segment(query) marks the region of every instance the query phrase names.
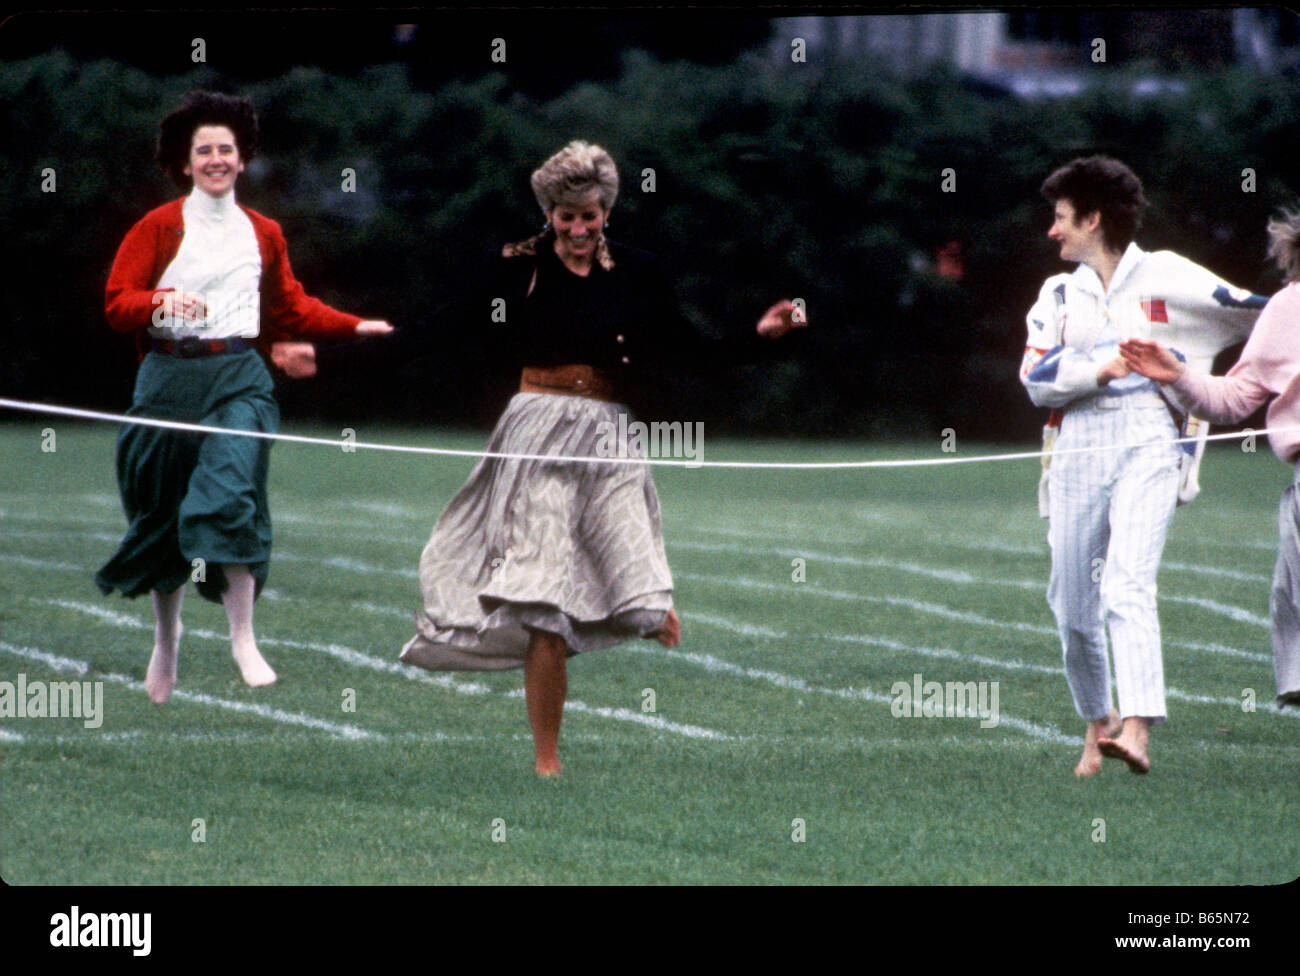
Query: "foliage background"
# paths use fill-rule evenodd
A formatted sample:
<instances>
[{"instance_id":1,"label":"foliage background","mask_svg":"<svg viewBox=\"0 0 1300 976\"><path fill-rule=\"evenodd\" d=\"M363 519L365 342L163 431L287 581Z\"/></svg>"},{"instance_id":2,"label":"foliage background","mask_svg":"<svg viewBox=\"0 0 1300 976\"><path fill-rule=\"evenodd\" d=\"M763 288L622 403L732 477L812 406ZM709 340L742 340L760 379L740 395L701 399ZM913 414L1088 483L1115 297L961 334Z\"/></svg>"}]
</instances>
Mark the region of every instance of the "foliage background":
<instances>
[{"instance_id":1,"label":"foliage background","mask_svg":"<svg viewBox=\"0 0 1300 976\"><path fill-rule=\"evenodd\" d=\"M1036 191L1047 171L1078 154L1102 150L1123 157L1144 179L1153 205L1140 239L1146 248L1174 248L1240 285L1270 293L1280 282L1264 260L1266 217L1295 198L1298 93L1292 78L1180 66L1181 87L1134 95L1154 68L1142 61L1098 65L1098 83L1083 95L1026 100L938 69L909 79L859 59L786 64L761 53L763 21L695 19L696 32L672 33L673 19L606 22L553 11L548 19L428 16L419 31L439 56L385 44L393 24L335 18L242 20L262 31L209 25L207 64L189 63L190 38L204 31L184 19L23 21L1 33L0 112L0 212L4 220L0 390L11 396L121 409L128 401L136 361L130 342L105 327L102 292L116 247L135 219L178 193L152 161L157 122L191 88L211 88L248 94L260 111L264 146L240 182L239 199L284 225L296 273L311 292L342 308L397 323L400 342L347 344L322 351L322 376L307 383L280 383L286 415L308 420L491 423L510 387L484 337L445 329L435 312L457 295L485 252L541 227L527 175L547 155L575 136L604 144L620 163L624 183L610 235L661 254L673 270L680 309L703 331L738 329L777 296L805 297L816 332L796 358L667 389L664 403L718 429L825 436L936 436L944 427L987 440L1031 437L1041 419L1016 382L1025 313L1044 277L1063 268L1046 238L1047 208ZM968 274L958 283L934 273L933 251L949 239L962 242ZM508 63L493 66L485 53L491 37L506 35ZM42 170L55 169L58 192L41 193ZM345 167L357 171L356 193L341 192ZM956 172L956 193L941 192L941 173ZM1242 192L1245 168L1256 171L1256 192ZM645 169L655 170L655 193L640 187ZM350 33L357 48L344 58L338 44Z\"/></svg>"}]
</instances>

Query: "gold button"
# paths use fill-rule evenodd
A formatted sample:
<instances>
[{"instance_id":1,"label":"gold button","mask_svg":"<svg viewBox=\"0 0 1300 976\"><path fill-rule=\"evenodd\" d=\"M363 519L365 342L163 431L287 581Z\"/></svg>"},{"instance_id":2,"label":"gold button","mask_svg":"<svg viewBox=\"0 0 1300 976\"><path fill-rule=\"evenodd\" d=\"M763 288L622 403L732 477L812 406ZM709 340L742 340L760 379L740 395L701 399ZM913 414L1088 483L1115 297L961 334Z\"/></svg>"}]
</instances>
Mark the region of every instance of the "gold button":
<instances>
[{"instance_id":1,"label":"gold button","mask_svg":"<svg viewBox=\"0 0 1300 976\"><path fill-rule=\"evenodd\" d=\"M625 342L625 337L621 334L616 336L616 341L621 344Z\"/></svg>"},{"instance_id":2,"label":"gold button","mask_svg":"<svg viewBox=\"0 0 1300 976\"><path fill-rule=\"evenodd\" d=\"M627 364L631 361L630 360L628 356L623 356L621 360L623 364Z\"/></svg>"}]
</instances>

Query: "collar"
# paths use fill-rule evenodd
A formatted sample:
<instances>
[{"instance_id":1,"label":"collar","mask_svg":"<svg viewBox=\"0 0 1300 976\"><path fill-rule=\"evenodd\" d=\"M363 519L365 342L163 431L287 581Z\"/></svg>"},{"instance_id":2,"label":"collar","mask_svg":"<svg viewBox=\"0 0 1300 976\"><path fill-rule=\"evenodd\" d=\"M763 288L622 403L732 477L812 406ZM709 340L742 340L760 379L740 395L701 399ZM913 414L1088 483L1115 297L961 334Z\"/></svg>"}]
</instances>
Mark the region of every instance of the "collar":
<instances>
[{"instance_id":1,"label":"collar","mask_svg":"<svg viewBox=\"0 0 1300 976\"><path fill-rule=\"evenodd\" d=\"M541 233L525 240L504 245L502 251L504 257L551 255L556 263L563 267L563 263L554 249L556 236L553 228L549 227ZM603 236L594 256L594 270L601 269L609 271L614 268L615 262L610 250L608 239Z\"/></svg>"},{"instance_id":2,"label":"collar","mask_svg":"<svg viewBox=\"0 0 1300 976\"><path fill-rule=\"evenodd\" d=\"M235 192L233 187L228 193L220 197L212 197L195 186L184 200L182 210L185 216L218 221L225 219L239 210L235 200Z\"/></svg>"},{"instance_id":3,"label":"collar","mask_svg":"<svg viewBox=\"0 0 1300 976\"><path fill-rule=\"evenodd\" d=\"M1130 242L1117 265L1110 284L1110 293L1119 288L1132 273L1147 253L1134 242ZM1102 285L1100 278L1096 271L1088 265L1080 263L1073 273L1074 284L1077 288L1104 298L1109 293Z\"/></svg>"}]
</instances>

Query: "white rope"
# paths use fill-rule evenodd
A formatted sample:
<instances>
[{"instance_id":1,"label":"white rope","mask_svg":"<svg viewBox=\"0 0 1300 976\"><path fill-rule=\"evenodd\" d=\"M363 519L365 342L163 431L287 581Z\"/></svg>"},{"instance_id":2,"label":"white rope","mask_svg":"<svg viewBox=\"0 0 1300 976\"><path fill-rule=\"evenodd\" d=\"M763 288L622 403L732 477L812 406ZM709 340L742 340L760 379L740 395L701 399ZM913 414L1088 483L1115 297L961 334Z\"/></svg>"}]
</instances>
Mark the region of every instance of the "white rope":
<instances>
[{"instance_id":1,"label":"white rope","mask_svg":"<svg viewBox=\"0 0 1300 976\"><path fill-rule=\"evenodd\" d=\"M207 434L222 434L277 441L325 446L348 451L359 449L425 455L604 464L629 463L684 467L814 470L840 469L899 468L1035 459L1052 456L1134 448L1170 443L1163 439L1113 445L985 455L888 460L828 462L715 461L630 457L605 457L523 454L387 444L215 427L176 421L122 415L63 406L0 398L0 407L20 411ZM1299 430L1300 425L1208 435L1205 440L1227 440ZM1192 443L1199 439L1195 436L1177 439L1173 443Z\"/></svg>"}]
</instances>

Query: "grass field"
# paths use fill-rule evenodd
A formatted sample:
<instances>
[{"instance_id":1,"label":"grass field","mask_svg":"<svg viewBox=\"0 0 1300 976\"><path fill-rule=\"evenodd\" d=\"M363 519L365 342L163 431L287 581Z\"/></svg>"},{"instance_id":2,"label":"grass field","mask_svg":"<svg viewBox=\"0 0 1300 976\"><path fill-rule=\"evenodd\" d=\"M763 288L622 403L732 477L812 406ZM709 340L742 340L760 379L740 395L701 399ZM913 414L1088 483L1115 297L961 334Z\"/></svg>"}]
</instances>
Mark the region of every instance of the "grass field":
<instances>
[{"instance_id":1,"label":"grass field","mask_svg":"<svg viewBox=\"0 0 1300 976\"><path fill-rule=\"evenodd\" d=\"M1275 884L1300 873L1300 831L1294 818L1297 712L1276 712L1266 618L1279 495L1290 472L1268 453L1213 447L1203 469L1203 497L1176 516L1160 578L1170 721L1153 733L1153 773L1141 779L1112 762L1091 782L1071 776L1083 729L1071 706L1044 591L1048 568L1044 523L1036 517L1036 461L834 473L659 469L656 473L685 639L675 651L644 640L573 660L562 745L565 773L559 781L535 780L519 672L436 676L397 663L418 599L415 567L433 521L468 473L472 462L280 444L273 453L271 495L276 534L270 581L256 612L259 639L281 682L260 690L245 688L229 655L222 608L187 595L178 692L165 707L151 705L141 685L152 637L149 603L101 597L90 577L114 549L124 527L113 480L113 428L40 418L0 425L0 680L103 680L103 726L91 730L76 718L6 719L0 732L0 873L11 884L490 883ZM919 674L927 681L998 682L1000 719L990 728L971 718L894 717L890 688ZM706 458L822 460L935 456L936 445L709 441ZM480 448L486 435L360 429L360 440ZM41 451L41 429L57 429L56 451ZM1259 708L1243 711L1243 689L1255 689ZM806 582L793 582L795 560L804 559Z\"/></svg>"}]
</instances>

